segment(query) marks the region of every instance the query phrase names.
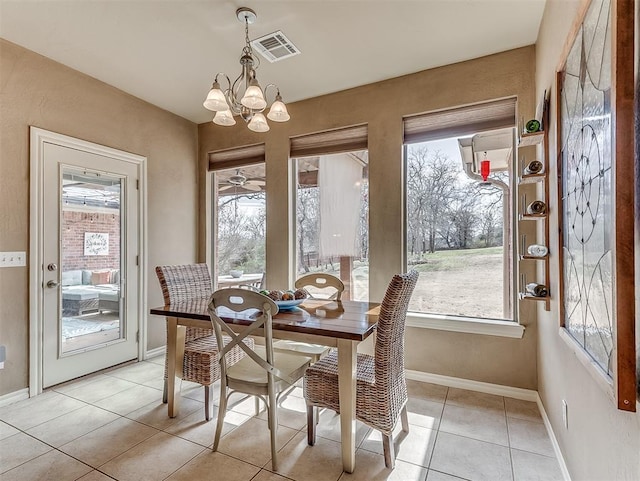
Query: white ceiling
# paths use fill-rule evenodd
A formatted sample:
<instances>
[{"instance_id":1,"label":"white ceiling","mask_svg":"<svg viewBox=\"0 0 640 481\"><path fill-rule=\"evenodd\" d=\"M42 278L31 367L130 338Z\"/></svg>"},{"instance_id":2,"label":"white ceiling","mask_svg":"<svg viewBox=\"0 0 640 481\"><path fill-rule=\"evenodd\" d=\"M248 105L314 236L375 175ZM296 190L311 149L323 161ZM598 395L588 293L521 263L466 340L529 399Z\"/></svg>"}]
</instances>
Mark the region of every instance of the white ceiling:
<instances>
[{"instance_id":1,"label":"white ceiling","mask_svg":"<svg viewBox=\"0 0 640 481\"><path fill-rule=\"evenodd\" d=\"M258 19L250 28L251 40L280 29L301 50L302 54L271 64L263 59L257 73L260 84L277 83L286 102L301 100L426 69L470 59L535 43L545 0L284 0L280 1L258 0L0 0L0 37L39 53L197 123L211 121L212 113L201 107L216 72L226 72L233 80L240 72L238 61L244 42L244 28L234 15L237 7L248 6L256 11Z\"/></svg>"}]
</instances>

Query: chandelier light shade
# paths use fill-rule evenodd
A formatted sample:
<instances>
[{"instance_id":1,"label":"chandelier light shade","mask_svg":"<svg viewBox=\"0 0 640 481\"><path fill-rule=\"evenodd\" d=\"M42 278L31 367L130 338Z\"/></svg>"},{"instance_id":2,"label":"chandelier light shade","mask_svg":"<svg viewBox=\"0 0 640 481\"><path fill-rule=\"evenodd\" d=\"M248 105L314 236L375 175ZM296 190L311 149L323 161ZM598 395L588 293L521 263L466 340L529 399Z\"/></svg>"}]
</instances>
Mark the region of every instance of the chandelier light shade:
<instances>
[{"instance_id":1,"label":"chandelier light shade","mask_svg":"<svg viewBox=\"0 0 640 481\"><path fill-rule=\"evenodd\" d=\"M249 121L248 126L249 129L256 132L265 132L269 130L269 126L266 119L262 113L259 112L254 114L251 120Z\"/></svg>"},{"instance_id":2,"label":"chandelier light shade","mask_svg":"<svg viewBox=\"0 0 640 481\"><path fill-rule=\"evenodd\" d=\"M216 81L212 84L212 88L209 92L206 99L203 104L205 108L216 112L220 111L229 110L229 107L223 92L220 88L220 84Z\"/></svg>"},{"instance_id":3,"label":"chandelier light shade","mask_svg":"<svg viewBox=\"0 0 640 481\"><path fill-rule=\"evenodd\" d=\"M282 101L282 97L278 94L275 101L273 103L267 116L271 120L278 122L284 122L290 119L286 106Z\"/></svg>"},{"instance_id":4,"label":"chandelier light shade","mask_svg":"<svg viewBox=\"0 0 640 481\"><path fill-rule=\"evenodd\" d=\"M259 60L254 54L250 44L248 29L249 24L254 23L257 17L254 11L243 6L236 11L237 19L245 24L245 44L240 59L241 73L232 83L227 75L223 73L216 74L213 84L203 104L206 109L216 112L212 123L224 126L230 126L235 125L234 115L238 115L246 122L249 129L256 132L267 132L270 128L267 120L262 112L267 108L266 94L269 88L275 89L275 98L267 115L268 119L275 122L285 122L289 120L290 116L280 94L278 87L273 84L268 84L263 91L256 77L256 71L259 65ZM227 83L227 88L223 90L219 82L219 78L225 79Z\"/></svg>"},{"instance_id":5,"label":"chandelier light shade","mask_svg":"<svg viewBox=\"0 0 640 481\"><path fill-rule=\"evenodd\" d=\"M231 126L236 124L236 122L231 111L227 108L226 110L217 111L213 119L213 123L224 126Z\"/></svg>"}]
</instances>

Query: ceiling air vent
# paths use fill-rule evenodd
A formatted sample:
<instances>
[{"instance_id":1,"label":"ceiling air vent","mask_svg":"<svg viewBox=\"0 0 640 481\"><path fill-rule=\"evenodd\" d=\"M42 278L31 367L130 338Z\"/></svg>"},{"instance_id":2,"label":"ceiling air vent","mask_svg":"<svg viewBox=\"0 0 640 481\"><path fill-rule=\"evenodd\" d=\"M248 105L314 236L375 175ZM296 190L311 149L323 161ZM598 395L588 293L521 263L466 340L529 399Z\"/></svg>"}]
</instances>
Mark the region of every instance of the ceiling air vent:
<instances>
[{"instance_id":1,"label":"ceiling air vent","mask_svg":"<svg viewBox=\"0 0 640 481\"><path fill-rule=\"evenodd\" d=\"M300 54L300 50L284 35L282 31L277 31L265 36L255 39L251 41L251 46L267 60L272 63Z\"/></svg>"}]
</instances>

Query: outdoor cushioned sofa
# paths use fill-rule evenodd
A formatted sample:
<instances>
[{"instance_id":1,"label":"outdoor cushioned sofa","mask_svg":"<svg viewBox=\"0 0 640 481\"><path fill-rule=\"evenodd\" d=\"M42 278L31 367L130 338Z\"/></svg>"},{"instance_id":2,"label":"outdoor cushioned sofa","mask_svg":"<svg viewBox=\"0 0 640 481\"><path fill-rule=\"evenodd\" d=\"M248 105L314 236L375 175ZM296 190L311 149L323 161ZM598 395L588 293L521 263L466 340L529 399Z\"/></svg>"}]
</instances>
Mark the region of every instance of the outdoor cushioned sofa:
<instances>
[{"instance_id":1,"label":"outdoor cushioned sofa","mask_svg":"<svg viewBox=\"0 0 640 481\"><path fill-rule=\"evenodd\" d=\"M63 316L77 316L90 312L119 311L119 297L120 273L119 269L79 270L63 271L61 280L62 288L62 298Z\"/></svg>"}]
</instances>

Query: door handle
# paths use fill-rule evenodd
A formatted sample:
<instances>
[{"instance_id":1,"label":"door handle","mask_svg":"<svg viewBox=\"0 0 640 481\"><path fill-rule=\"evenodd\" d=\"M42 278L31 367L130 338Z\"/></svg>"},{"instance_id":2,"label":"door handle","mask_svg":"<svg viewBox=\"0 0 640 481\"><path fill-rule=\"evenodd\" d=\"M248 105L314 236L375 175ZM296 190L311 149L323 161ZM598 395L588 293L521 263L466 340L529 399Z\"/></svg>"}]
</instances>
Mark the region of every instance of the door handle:
<instances>
[{"instance_id":1,"label":"door handle","mask_svg":"<svg viewBox=\"0 0 640 481\"><path fill-rule=\"evenodd\" d=\"M58 282L54 280L51 280L47 282L46 286L49 288L54 288L59 286L59 284Z\"/></svg>"}]
</instances>

